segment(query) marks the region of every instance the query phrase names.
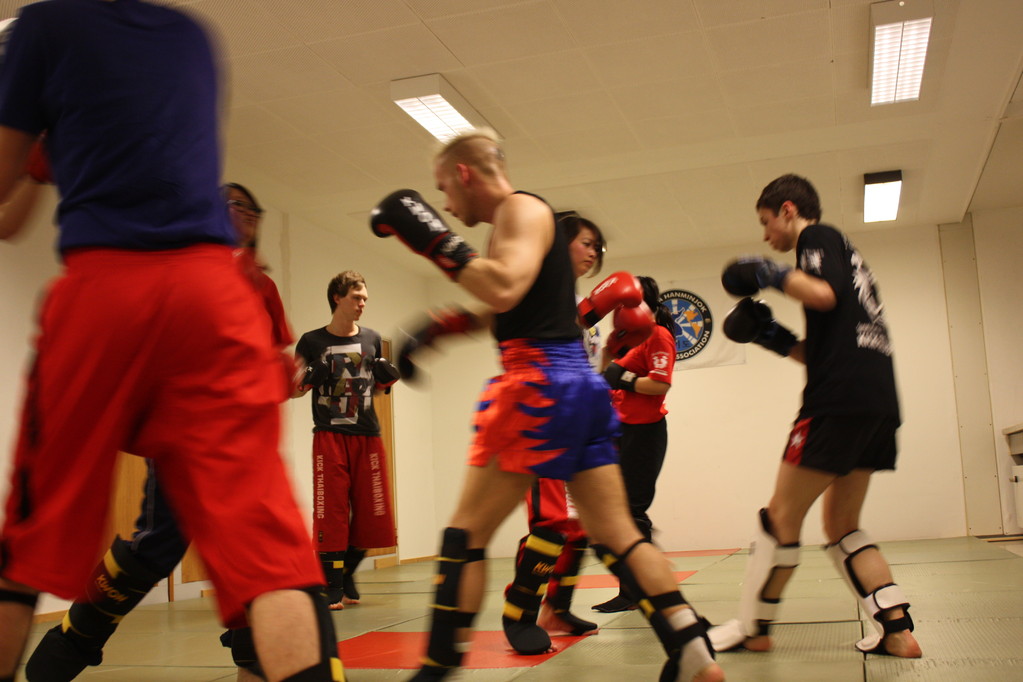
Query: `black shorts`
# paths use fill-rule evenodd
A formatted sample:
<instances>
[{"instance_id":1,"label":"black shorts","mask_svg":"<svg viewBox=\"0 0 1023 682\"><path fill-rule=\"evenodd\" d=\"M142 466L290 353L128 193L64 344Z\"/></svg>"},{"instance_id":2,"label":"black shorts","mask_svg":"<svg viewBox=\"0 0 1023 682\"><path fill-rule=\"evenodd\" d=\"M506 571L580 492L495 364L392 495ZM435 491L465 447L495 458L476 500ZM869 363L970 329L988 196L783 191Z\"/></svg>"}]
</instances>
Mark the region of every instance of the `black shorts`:
<instances>
[{"instance_id":1,"label":"black shorts","mask_svg":"<svg viewBox=\"0 0 1023 682\"><path fill-rule=\"evenodd\" d=\"M897 452L896 437L899 421L897 417L873 415L845 415L841 416L819 416L801 419L794 424L783 456L784 461L794 465L821 470L843 476L855 469L894 470Z\"/></svg>"}]
</instances>

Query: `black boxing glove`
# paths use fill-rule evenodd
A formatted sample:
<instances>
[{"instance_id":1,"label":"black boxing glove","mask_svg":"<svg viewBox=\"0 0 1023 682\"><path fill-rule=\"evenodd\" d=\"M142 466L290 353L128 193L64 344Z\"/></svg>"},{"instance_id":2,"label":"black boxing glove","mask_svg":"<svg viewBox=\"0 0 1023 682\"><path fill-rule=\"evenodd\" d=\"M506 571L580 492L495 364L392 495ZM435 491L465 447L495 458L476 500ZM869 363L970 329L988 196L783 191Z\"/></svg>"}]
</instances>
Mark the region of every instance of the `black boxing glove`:
<instances>
[{"instance_id":1,"label":"black boxing glove","mask_svg":"<svg viewBox=\"0 0 1023 682\"><path fill-rule=\"evenodd\" d=\"M367 378L360 376L351 378L350 383L351 396L363 396L366 394L369 387L369 381Z\"/></svg>"},{"instance_id":2,"label":"black boxing glove","mask_svg":"<svg viewBox=\"0 0 1023 682\"><path fill-rule=\"evenodd\" d=\"M755 343L784 357L788 356L797 342L796 335L773 319L772 310L763 301L754 301L748 297L739 301L729 312L724 320L723 329L728 338L738 343Z\"/></svg>"},{"instance_id":3,"label":"black boxing glove","mask_svg":"<svg viewBox=\"0 0 1023 682\"><path fill-rule=\"evenodd\" d=\"M305 367L304 375L299 382L299 387L302 391L312 387L317 387L328 381L331 376L331 364L321 357L315 360L309 365Z\"/></svg>"},{"instance_id":4,"label":"black boxing glove","mask_svg":"<svg viewBox=\"0 0 1023 682\"><path fill-rule=\"evenodd\" d=\"M438 337L459 333L465 333L476 327L476 316L460 306L447 309L429 312L429 317L411 332L405 332L406 337L400 349L398 357L398 369L402 378L408 380L413 381L417 378L418 368L413 359L422 348L432 346Z\"/></svg>"},{"instance_id":5,"label":"black boxing glove","mask_svg":"<svg viewBox=\"0 0 1023 682\"><path fill-rule=\"evenodd\" d=\"M770 286L782 291L785 279L792 270L790 266L759 256L744 256L729 263L724 269L721 277L722 285L728 293L737 296L751 296Z\"/></svg>"},{"instance_id":6,"label":"black boxing glove","mask_svg":"<svg viewBox=\"0 0 1023 682\"><path fill-rule=\"evenodd\" d=\"M380 357L372 359L371 366L371 371L378 390L388 390L396 382L400 379L400 374L398 369L389 361L386 358Z\"/></svg>"},{"instance_id":7,"label":"black boxing glove","mask_svg":"<svg viewBox=\"0 0 1023 682\"><path fill-rule=\"evenodd\" d=\"M612 361L603 372L604 377L611 389L624 390L635 392L635 386L636 382L639 377L633 372L627 370L622 366Z\"/></svg>"},{"instance_id":8,"label":"black boxing glove","mask_svg":"<svg viewBox=\"0 0 1023 682\"><path fill-rule=\"evenodd\" d=\"M478 256L478 252L459 236L451 231L437 212L424 201L417 191L404 189L388 195L372 211L370 221L373 232L379 237L398 236L411 250L430 259L453 280L457 278L459 271Z\"/></svg>"}]
</instances>

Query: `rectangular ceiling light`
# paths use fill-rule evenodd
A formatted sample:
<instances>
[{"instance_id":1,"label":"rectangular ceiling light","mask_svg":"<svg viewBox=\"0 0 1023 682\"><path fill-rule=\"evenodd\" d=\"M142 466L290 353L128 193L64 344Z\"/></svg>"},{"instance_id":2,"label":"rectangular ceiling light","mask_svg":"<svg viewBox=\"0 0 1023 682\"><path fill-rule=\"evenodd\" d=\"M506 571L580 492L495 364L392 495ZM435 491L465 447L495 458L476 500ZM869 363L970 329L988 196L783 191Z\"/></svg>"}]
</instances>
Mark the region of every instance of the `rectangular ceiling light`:
<instances>
[{"instance_id":1,"label":"rectangular ceiling light","mask_svg":"<svg viewBox=\"0 0 1023 682\"><path fill-rule=\"evenodd\" d=\"M391 99L436 138L443 142L464 131L480 127L491 127L483 117L438 73L417 77L391 81Z\"/></svg>"},{"instance_id":2,"label":"rectangular ceiling light","mask_svg":"<svg viewBox=\"0 0 1023 682\"><path fill-rule=\"evenodd\" d=\"M871 47L871 105L918 100L921 86L933 14L933 9L930 0L891 0L871 5L872 42Z\"/></svg>"},{"instance_id":3,"label":"rectangular ceiling light","mask_svg":"<svg viewBox=\"0 0 1023 682\"><path fill-rule=\"evenodd\" d=\"M892 221L897 218L902 184L902 172L897 170L864 174L864 223L887 221Z\"/></svg>"}]
</instances>

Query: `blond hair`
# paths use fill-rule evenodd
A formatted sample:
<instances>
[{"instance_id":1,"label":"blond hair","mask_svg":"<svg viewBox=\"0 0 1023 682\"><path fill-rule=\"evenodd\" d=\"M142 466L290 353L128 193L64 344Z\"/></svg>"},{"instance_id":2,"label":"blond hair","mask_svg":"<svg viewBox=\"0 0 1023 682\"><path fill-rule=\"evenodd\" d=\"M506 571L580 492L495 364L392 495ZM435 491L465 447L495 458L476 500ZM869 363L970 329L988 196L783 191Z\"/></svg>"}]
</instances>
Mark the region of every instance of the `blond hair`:
<instances>
[{"instance_id":1,"label":"blond hair","mask_svg":"<svg viewBox=\"0 0 1023 682\"><path fill-rule=\"evenodd\" d=\"M499 136L491 128L478 128L462 132L445 142L435 156L435 163L440 164L461 163L471 166L487 176L506 175L505 156Z\"/></svg>"}]
</instances>

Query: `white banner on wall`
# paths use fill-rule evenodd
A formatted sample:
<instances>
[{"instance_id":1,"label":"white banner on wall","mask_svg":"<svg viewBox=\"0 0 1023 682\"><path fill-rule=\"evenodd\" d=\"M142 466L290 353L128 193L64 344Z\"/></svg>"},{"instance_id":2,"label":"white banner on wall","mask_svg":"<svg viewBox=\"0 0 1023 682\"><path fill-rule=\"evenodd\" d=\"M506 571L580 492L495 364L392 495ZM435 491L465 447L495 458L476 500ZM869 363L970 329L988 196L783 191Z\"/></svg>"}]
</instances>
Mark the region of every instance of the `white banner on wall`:
<instances>
[{"instance_id":1,"label":"white banner on wall","mask_svg":"<svg viewBox=\"0 0 1023 682\"><path fill-rule=\"evenodd\" d=\"M660 302L667 307L675 322L676 354L675 371L726 365L745 364L745 349L743 345L732 342L723 334L722 325L725 315L737 301L725 292L717 277L679 281L671 280L661 286Z\"/></svg>"}]
</instances>

